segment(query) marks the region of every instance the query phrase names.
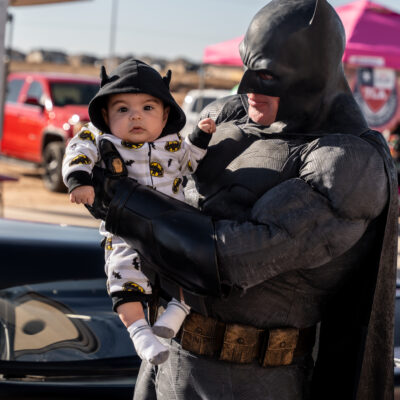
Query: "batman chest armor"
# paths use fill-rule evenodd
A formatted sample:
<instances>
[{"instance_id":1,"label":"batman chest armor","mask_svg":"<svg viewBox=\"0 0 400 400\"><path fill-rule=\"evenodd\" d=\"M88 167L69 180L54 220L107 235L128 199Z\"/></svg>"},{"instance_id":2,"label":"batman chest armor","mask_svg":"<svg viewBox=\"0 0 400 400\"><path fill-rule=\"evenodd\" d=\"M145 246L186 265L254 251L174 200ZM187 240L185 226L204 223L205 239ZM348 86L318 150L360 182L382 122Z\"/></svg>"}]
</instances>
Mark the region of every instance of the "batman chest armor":
<instances>
[{"instance_id":1,"label":"batman chest armor","mask_svg":"<svg viewBox=\"0 0 400 400\"><path fill-rule=\"evenodd\" d=\"M249 132L244 129L239 129L236 125L229 123L220 126L210 143L207 155L203 160L195 176L199 197L199 205L206 212L214 216L226 218L231 217L240 218L245 217L253 204L262 194L283 181L297 176L299 167L298 156L302 143L296 143L276 135L261 135L255 132Z\"/></svg>"}]
</instances>

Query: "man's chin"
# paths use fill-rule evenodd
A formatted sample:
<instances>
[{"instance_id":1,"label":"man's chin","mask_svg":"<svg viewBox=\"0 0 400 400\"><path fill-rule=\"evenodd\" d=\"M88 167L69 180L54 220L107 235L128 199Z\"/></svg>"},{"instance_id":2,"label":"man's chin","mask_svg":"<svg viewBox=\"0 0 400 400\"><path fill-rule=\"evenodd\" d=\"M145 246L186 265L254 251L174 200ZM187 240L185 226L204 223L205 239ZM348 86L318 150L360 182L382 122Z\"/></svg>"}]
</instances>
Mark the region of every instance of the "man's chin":
<instances>
[{"instance_id":1,"label":"man's chin","mask_svg":"<svg viewBox=\"0 0 400 400\"><path fill-rule=\"evenodd\" d=\"M250 106L248 112L249 118L254 122L260 125L267 126L271 125L274 122L275 118L269 115L268 111L266 109L264 112L260 111L255 108Z\"/></svg>"}]
</instances>

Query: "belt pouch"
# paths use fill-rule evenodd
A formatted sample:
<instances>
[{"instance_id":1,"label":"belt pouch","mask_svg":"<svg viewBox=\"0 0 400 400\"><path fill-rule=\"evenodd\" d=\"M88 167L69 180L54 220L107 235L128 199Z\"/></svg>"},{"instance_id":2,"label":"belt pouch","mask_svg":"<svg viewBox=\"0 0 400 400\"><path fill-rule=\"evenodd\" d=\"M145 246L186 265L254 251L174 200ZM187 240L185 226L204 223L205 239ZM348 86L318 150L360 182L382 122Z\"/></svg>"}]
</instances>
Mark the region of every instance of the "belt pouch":
<instances>
[{"instance_id":1,"label":"belt pouch","mask_svg":"<svg viewBox=\"0 0 400 400\"><path fill-rule=\"evenodd\" d=\"M290 365L293 360L294 351L297 344L299 334L299 330L294 328L285 328L283 329L271 329L267 338L266 337L265 352L263 350L260 363L263 367L273 367L286 365Z\"/></svg>"},{"instance_id":2,"label":"belt pouch","mask_svg":"<svg viewBox=\"0 0 400 400\"><path fill-rule=\"evenodd\" d=\"M260 335L263 331L253 327L235 324L227 324L224 336L222 348L220 355L220 360L239 363L251 363L257 356L259 349L259 339Z\"/></svg>"},{"instance_id":3,"label":"belt pouch","mask_svg":"<svg viewBox=\"0 0 400 400\"><path fill-rule=\"evenodd\" d=\"M223 339L224 329L224 324L214 319L208 318L196 313L190 313L186 318L183 325L181 340L181 345L183 349L199 355L210 356L214 356L219 354L219 350Z\"/></svg>"}]
</instances>

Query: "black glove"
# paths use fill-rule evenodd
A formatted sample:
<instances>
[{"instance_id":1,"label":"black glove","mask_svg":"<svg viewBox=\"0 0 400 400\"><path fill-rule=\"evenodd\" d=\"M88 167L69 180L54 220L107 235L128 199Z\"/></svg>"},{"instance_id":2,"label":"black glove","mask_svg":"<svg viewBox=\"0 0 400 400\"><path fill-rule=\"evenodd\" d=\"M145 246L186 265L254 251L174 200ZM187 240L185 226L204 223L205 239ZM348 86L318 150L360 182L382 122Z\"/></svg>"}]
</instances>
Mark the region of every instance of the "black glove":
<instances>
[{"instance_id":1,"label":"black glove","mask_svg":"<svg viewBox=\"0 0 400 400\"><path fill-rule=\"evenodd\" d=\"M95 192L95 199L93 205L84 205L95 218L105 220L107 215L109 205L119 185L127 179L128 173L124 162L114 145L109 141L104 139L100 141L99 148L101 158L104 162L106 167L105 169L95 166L92 172L92 182Z\"/></svg>"}]
</instances>

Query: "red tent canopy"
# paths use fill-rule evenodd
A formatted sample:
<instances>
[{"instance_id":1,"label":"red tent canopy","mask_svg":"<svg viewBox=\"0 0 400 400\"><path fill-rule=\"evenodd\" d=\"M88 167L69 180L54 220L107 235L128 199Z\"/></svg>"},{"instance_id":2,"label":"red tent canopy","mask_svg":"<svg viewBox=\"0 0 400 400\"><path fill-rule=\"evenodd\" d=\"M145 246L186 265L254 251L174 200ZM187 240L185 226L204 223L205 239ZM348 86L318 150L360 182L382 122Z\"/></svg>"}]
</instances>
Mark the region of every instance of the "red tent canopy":
<instances>
[{"instance_id":1,"label":"red tent canopy","mask_svg":"<svg viewBox=\"0 0 400 400\"><path fill-rule=\"evenodd\" d=\"M239 45L243 38L243 36L223 42L207 46L204 50L203 61L204 65L205 64L228 65L233 66L242 66L243 64L239 54Z\"/></svg>"},{"instance_id":2,"label":"red tent canopy","mask_svg":"<svg viewBox=\"0 0 400 400\"><path fill-rule=\"evenodd\" d=\"M367 0L358 0L336 9L345 27L347 41L343 61L356 65L361 65L376 66L400 69L400 14L390 10L380 5ZM238 47L243 37L243 36L224 42L208 46L204 49L203 63L210 64L241 66L242 62L239 55Z\"/></svg>"},{"instance_id":3,"label":"red tent canopy","mask_svg":"<svg viewBox=\"0 0 400 400\"><path fill-rule=\"evenodd\" d=\"M359 0L336 9L344 25L346 33L347 41L343 61L350 64L392 68L400 70L400 14L386 8L380 5L367 0Z\"/></svg>"}]
</instances>

